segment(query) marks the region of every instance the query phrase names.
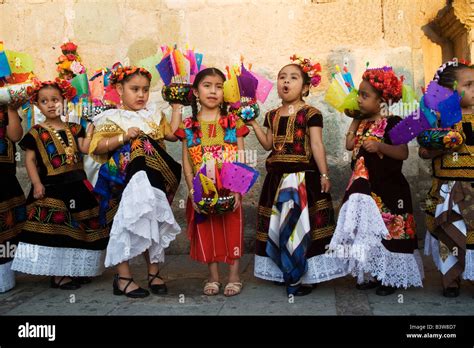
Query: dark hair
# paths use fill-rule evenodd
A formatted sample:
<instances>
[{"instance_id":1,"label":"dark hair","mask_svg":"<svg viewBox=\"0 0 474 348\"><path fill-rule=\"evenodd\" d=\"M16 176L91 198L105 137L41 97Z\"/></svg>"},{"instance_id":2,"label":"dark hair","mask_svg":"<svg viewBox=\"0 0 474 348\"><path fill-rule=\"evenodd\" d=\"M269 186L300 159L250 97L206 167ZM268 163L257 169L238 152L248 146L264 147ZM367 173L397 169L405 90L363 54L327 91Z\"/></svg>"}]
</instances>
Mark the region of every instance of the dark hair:
<instances>
[{"instance_id":1,"label":"dark hair","mask_svg":"<svg viewBox=\"0 0 474 348\"><path fill-rule=\"evenodd\" d=\"M298 68L301 74L303 81L303 87L307 85L310 86L311 86L311 78L307 73L303 71L303 69L299 64L291 63L282 67L278 73L277 77L278 76L279 76L281 72L284 68L289 66L293 66ZM308 89L303 95L303 97L307 97L309 94L309 87Z\"/></svg>"},{"instance_id":2,"label":"dark hair","mask_svg":"<svg viewBox=\"0 0 474 348\"><path fill-rule=\"evenodd\" d=\"M199 84L205 77L210 76L214 76L216 75L222 78L223 81L226 81L226 77L222 71L216 68L207 68L200 71L196 76L193 83L192 88L196 90L198 89ZM197 102L197 97L192 92L191 101L192 113L192 117L193 121L197 121L197 116L199 112ZM220 108L221 115L227 115L228 111L228 103L224 101Z\"/></svg>"},{"instance_id":3,"label":"dark hair","mask_svg":"<svg viewBox=\"0 0 474 348\"><path fill-rule=\"evenodd\" d=\"M438 84L444 87L452 89L454 88L454 85L458 78L457 73L462 70L470 67L467 65L459 62L455 65L449 65L442 70L441 72L437 72L438 76Z\"/></svg>"},{"instance_id":4,"label":"dark hair","mask_svg":"<svg viewBox=\"0 0 474 348\"><path fill-rule=\"evenodd\" d=\"M58 85L54 84L46 84L42 86L41 86L36 92L33 97L33 101L36 102L38 102L39 92L44 89L50 88L55 89L59 92L60 96L64 99L63 92Z\"/></svg>"},{"instance_id":5,"label":"dark hair","mask_svg":"<svg viewBox=\"0 0 474 348\"><path fill-rule=\"evenodd\" d=\"M137 75L146 77L151 84L151 79L149 75L149 74L143 72L138 69L138 70L128 75L125 75L123 79L122 80L117 83L119 83L123 85L131 79L132 77L137 76Z\"/></svg>"}]
</instances>

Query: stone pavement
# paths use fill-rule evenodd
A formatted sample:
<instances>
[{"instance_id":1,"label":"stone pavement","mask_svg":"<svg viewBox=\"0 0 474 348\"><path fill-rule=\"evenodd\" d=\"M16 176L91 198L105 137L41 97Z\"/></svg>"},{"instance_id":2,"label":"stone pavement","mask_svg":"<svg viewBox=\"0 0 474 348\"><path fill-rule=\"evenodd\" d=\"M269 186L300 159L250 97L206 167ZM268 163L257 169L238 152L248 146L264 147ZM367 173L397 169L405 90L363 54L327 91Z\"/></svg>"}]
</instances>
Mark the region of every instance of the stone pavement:
<instances>
[{"instance_id":1,"label":"stone pavement","mask_svg":"<svg viewBox=\"0 0 474 348\"><path fill-rule=\"evenodd\" d=\"M245 255L242 261L244 288L242 293L238 296L227 298L222 295L208 297L202 294L202 285L207 273L207 267L192 261L187 255L168 255L162 269L162 274L167 282L170 294L163 296L152 295L144 299L133 299L112 295L112 277L114 272L111 268L92 282L75 291L66 291L49 288L49 278L24 275L17 275L17 285L13 290L0 295L0 315L172 315L474 315L474 286L463 280L461 294L457 299L448 299L441 296L440 278L430 258L424 256L425 276L424 288L397 291L394 295L383 297L377 296L374 290L360 291L355 289L355 279L348 277L321 284L308 296L294 298L294 303L289 303L284 287L257 279L253 275L253 255ZM140 262L132 265L136 279L142 286L146 285L146 274L144 264ZM220 269L226 272L223 264Z\"/></svg>"}]
</instances>

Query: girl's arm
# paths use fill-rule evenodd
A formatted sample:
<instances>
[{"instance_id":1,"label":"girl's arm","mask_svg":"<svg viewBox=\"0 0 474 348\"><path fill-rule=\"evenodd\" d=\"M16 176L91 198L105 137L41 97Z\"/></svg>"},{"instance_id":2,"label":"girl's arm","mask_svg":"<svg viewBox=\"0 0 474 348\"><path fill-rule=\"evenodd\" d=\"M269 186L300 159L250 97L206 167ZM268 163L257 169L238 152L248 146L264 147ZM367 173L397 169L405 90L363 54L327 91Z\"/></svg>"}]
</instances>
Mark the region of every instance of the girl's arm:
<instances>
[{"instance_id":1,"label":"girl's arm","mask_svg":"<svg viewBox=\"0 0 474 348\"><path fill-rule=\"evenodd\" d=\"M321 186L322 192L329 192L331 185L328 176L328 169L325 148L322 139L322 127L309 127L310 136L310 140L312 153L321 174Z\"/></svg>"},{"instance_id":2,"label":"girl's arm","mask_svg":"<svg viewBox=\"0 0 474 348\"><path fill-rule=\"evenodd\" d=\"M6 134L8 138L9 139L13 142L17 142L22 138L23 134L23 129L21 125L20 117L17 111L17 109L15 109L9 106L8 109L8 125L6 130Z\"/></svg>"},{"instance_id":3,"label":"girl's arm","mask_svg":"<svg viewBox=\"0 0 474 348\"><path fill-rule=\"evenodd\" d=\"M125 143L137 137L141 131L138 127L130 127L126 133L108 138L101 139L96 148L93 152L94 155L101 155L106 154L111 151L113 151L117 149Z\"/></svg>"},{"instance_id":4,"label":"girl's arm","mask_svg":"<svg viewBox=\"0 0 474 348\"><path fill-rule=\"evenodd\" d=\"M346 134L346 150L351 151L354 149L355 143L355 135L357 130L360 123L360 120L353 119Z\"/></svg>"},{"instance_id":5,"label":"girl's arm","mask_svg":"<svg viewBox=\"0 0 474 348\"><path fill-rule=\"evenodd\" d=\"M45 188L42 184L38 173L36 159L35 151L30 149L26 150L25 166L29 177L32 183L34 189L33 194L34 198L39 199L43 198L45 193Z\"/></svg>"},{"instance_id":6,"label":"girl's arm","mask_svg":"<svg viewBox=\"0 0 474 348\"><path fill-rule=\"evenodd\" d=\"M268 151L272 149L273 145L273 136L271 131L267 128L266 134L255 120L251 120L246 124L250 125L254 130L257 138L260 143L265 150Z\"/></svg>"},{"instance_id":7,"label":"girl's arm","mask_svg":"<svg viewBox=\"0 0 474 348\"><path fill-rule=\"evenodd\" d=\"M182 120L182 105L178 104L171 104L172 109L171 122L170 120L171 133L164 136L166 140L174 142L178 140L178 139L174 134Z\"/></svg>"},{"instance_id":8,"label":"girl's arm","mask_svg":"<svg viewBox=\"0 0 474 348\"><path fill-rule=\"evenodd\" d=\"M94 130L94 126L91 122L87 127L86 133L86 137L84 138L78 138L78 145L79 151L85 154L88 154L91 141Z\"/></svg>"},{"instance_id":9,"label":"girl's arm","mask_svg":"<svg viewBox=\"0 0 474 348\"><path fill-rule=\"evenodd\" d=\"M398 160L407 160L409 153L407 144L396 145L392 145L371 140L364 141L362 145L364 149L370 153L375 153L379 152L391 158Z\"/></svg>"}]
</instances>

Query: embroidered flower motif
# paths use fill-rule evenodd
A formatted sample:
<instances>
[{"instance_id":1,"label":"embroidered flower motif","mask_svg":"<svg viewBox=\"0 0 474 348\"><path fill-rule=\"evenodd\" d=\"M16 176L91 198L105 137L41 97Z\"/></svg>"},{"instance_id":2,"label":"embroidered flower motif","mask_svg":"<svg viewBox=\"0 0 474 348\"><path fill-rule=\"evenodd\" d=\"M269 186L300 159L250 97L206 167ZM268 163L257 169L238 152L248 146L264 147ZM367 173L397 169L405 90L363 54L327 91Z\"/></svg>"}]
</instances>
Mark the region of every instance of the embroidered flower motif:
<instances>
[{"instance_id":1,"label":"embroidered flower motif","mask_svg":"<svg viewBox=\"0 0 474 348\"><path fill-rule=\"evenodd\" d=\"M142 144L141 140L138 138L134 139L131 145L131 149L133 150L136 150L140 148L141 148Z\"/></svg>"},{"instance_id":2,"label":"embroidered flower motif","mask_svg":"<svg viewBox=\"0 0 474 348\"><path fill-rule=\"evenodd\" d=\"M304 148L302 144L298 142L293 144L293 149L295 153L295 154L300 155L304 153Z\"/></svg>"},{"instance_id":3,"label":"embroidered flower motif","mask_svg":"<svg viewBox=\"0 0 474 348\"><path fill-rule=\"evenodd\" d=\"M33 208L29 210L28 213L27 218L30 222L31 219L32 221L35 215L37 210L35 209L37 208Z\"/></svg>"},{"instance_id":4,"label":"embroidered flower motif","mask_svg":"<svg viewBox=\"0 0 474 348\"><path fill-rule=\"evenodd\" d=\"M196 145L198 146L188 147L188 151L193 165L199 165L202 161L202 149L201 145Z\"/></svg>"},{"instance_id":5,"label":"embroidered flower motif","mask_svg":"<svg viewBox=\"0 0 474 348\"><path fill-rule=\"evenodd\" d=\"M391 236L395 239L400 239L400 238L404 233L404 229L405 223L403 217L400 215L395 215L392 220L390 224L387 227Z\"/></svg>"},{"instance_id":6,"label":"embroidered flower motif","mask_svg":"<svg viewBox=\"0 0 474 348\"><path fill-rule=\"evenodd\" d=\"M222 146L218 145L215 145L211 146L207 146L203 147L205 153L210 153L214 159L221 159L222 155Z\"/></svg>"},{"instance_id":7,"label":"embroidered flower motif","mask_svg":"<svg viewBox=\"0 0 474 348\"><path fill-rule=\"evenodd\" d=\"M255 112L251 106L245 106L241 111L241 118L245 120L250 120L254 118L255 114Z\"/></svg>"},{"instance_id":8,"label":"embroidered flower motif","mask_svg":"<svg viewBox=\"0 0 474 348\"><path fill-rule=\"evenodd\" d=\"M46 149L48 153L49 154L53 154L56 150L56 148L53 143L49 143L51 144L47 145Z\"/></svg>"},{"instance_id":9,"label":"embroidered flower motif","mask_svg":"<svg viewBox=\"0 0 474 348\"><path fill-rule=\"evenodd\" d=\"M303 126L305 123L306 119L306 115L304 113L300 112L298 112L295 120L298 125Z\"/></svg>"},{"instance_id":10,"label":"embroidered flower motif","mask_svg":"<svg viewBox=\"0 0 474 348\"><path fill-rule=\"evenodd\" d=\"M14 226L15 224L15 220L14 215L12 210L9 210L5 212L4 217L4 224L6 228L10 228Z\"/></svg>"},{"instance_id":11,"label":"embroidered flower motif","mask_svg":"<svg viewBox=\"0 0 474 348\"><path fill-rule=\"evenodd\" d=\"M51 163L54 169L55 168L59 168L61 165L62 161L60 157L58 156L56 156L51 159Z\"/></svg>"},{"instance_id":12,"label":"embroidered flower motif","mask_svg":"<svg viewBox=\"0 0 474 348\"><path fill-rule=\"evenodd\" d=\"M143 142L143 146L144 152L148 155L152 155L154 150L153 146L148 139Z\"/></svg>"},{"instance_id":13,"label":"embroidered flower motif","mask_svg":"<svg viewBox=\"0 0 474 348\"><path fill-rule=\"evenodd\" d=\"M65 213L61 211L57 211L52 214L52 218L53 222L57 224L61 224L65 221L66 217L65 218Z\"/></svg>"},{"instance_id":14,"label":"embroidered flower motif","mask_svg":"<svg viewBox=\"0 0 474 348\"><path fill-rule=\"evenodd\" d=\"M387 119L385 118L381 118L375 122L373 130L371 131L371 135L372 135L379 138L383 138L385 133L385 129L387 125Z\"/></svg>"},{"instance_id":15,"label":"embroidered flower motif","mask_svg":"<svg viewBox=\"0 0 474 348\"><path fill-rule=\"evenodd\" d=\"M47 142L50 138L50 134L48 132L45 132L41 133L40 137L43 142Z\"/></svg>"},{"instance_id":16,"label":"embroidered flower motif","mask_svg":"<svg viewBox=\"0 0 474 348\"><path fill-rule=\"evenodd\" d=\"M306 134L304 129L300 128L299 128L293 133L295 134L295 138L299 140L302 140L305 136Z\"/></svg>"},{"instance_id":17,"label":"embroidered flower motif","mask_svg":"<svg viewBox=\"0 0 474 348\"><path fill-rule=\"evenodd\" d=\"M48 214L48 210L45 208L39 208L39 216L40 222L45 221L46 218Z\"/></svg>"},{"instance_id":18,"label":"embroidered flower motif","mask_svg":"<svg viewBox=\"0 0 474 348\"><path fill-rule=\"evenodd\" d=\"M100 226L99 220L96 218L94 219L89 220L89 228L92 229L98 229Z\"/></svg>"}]
</instances>

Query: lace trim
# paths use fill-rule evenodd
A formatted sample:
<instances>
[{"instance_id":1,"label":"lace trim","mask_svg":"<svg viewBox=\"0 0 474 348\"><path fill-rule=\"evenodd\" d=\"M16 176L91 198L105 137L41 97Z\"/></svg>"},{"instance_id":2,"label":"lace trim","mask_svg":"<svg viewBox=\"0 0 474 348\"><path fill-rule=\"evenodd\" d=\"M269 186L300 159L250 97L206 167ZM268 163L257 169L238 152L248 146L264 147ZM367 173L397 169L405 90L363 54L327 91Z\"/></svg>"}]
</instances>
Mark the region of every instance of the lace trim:
<instances>
[{"instance_id":1,"label":"lace trim","mask_svg":"<svg viewBox=\"0 0 474 348\"><path fill-rule=\"evenodd\" d=\"M307 260L308 264L308 270L302 278L302 284L310 284L319 283L345 276L349 273L347 269L347 262L341 259L324 254L312 257ZM283 282L283 274L276 264L268 257L255 255L254 275L259 278L267 280Z\"/></svg>"},{"instance_id":2,"label":"lace trim","mask_svg":"<svg viewBox=\"0 0 474 348\"><path fill-rule=\"evenodd\" d=\"M10 290L10 289L14 288L15 284L15 276L14 272L11 268L12 264L12 261L0 265L0 293L2 293Z\"/></svg>"},{"instance_id":3,"label":"lace trim","mask_svg":"<svg viewBox=\"0 0 474 348\"><path fill-rule=\"evenodd\" d=\"M424 271L421 256L417 249L412 253L397 253L388 251L381 243L380 246L371 248L363 268L359 268L358 271L362 271L368 273L382 282L382 285L391 286L398 288L406 288L410 286L423 287L422 281L424 277ZM360 273L355 274L360 278Z\"/></svg>"},{"instance_id":4,"label":"lace trim","mask_svg":"<svg viewBox=\"0 0 474 348\"><path fill-rule=\"evenodd\" d=\"M131 259L147 250L148 250L151 263L164 262L165 250L182 230L175 219L165 193L151 185L145 172L140 170L131 179L123 192L119 207L113 223L106 255L105 266L109 267Z\"/></svg>"},{"instance_id":5,"label":"lace trim","mask_svg":"<svg viewBox=\"0 0 474 348\"><path fill-rule=\"evenodd\" d=\"M98 276L103 272L104 268L103 263L104 255L104 251L100 250L92 250L73 248L65 248L44 246L20 242L16 250L15 257L13 261L12 269L19 272L37 275L58 276Z\"/></svg>"},{"instance_id":6,"label":"lace trim","mask_svg":"<svg viewBox=\"0 0 474 348\"><path fill-rule=\"evenodd\" d=\"M357 193L353 193L341 208L338 219L335 231L330 243L329 249L337 253L344 251L345 255L349 254L352 261L349 261L350 270L357 266L357 262L365 262L370 247L379 245L382 238L389 235L388 231L377 206L372 197L364 194Z\"/></svg>"}]
</instances>

